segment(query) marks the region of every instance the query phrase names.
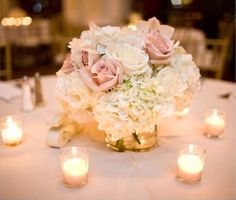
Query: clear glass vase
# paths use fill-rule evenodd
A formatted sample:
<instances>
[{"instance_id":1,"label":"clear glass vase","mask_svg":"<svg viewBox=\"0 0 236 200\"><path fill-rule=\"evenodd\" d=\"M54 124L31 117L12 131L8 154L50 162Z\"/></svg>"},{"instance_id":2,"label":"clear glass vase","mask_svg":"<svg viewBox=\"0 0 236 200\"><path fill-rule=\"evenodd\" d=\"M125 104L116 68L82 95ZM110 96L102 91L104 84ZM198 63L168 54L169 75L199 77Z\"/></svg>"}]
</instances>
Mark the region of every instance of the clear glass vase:
<instances>
[{"instance_id":1,"label":"clear glass vase","mask_svg":"<svg viewBox=\"0 0 236 200\"><path fill-rule=\"evenodd\" d=\"M150 150L156 147L157 143L157 129L155 126L155 130L151 133L141 133L138 135L137 135L134 133L131 135L127 137L124 137L118 140L114 140L109 134L106 134L105 139L106 145L110 148L117 151L121 152L128 151L142 152Z\"/></svg>"}]
</instances>

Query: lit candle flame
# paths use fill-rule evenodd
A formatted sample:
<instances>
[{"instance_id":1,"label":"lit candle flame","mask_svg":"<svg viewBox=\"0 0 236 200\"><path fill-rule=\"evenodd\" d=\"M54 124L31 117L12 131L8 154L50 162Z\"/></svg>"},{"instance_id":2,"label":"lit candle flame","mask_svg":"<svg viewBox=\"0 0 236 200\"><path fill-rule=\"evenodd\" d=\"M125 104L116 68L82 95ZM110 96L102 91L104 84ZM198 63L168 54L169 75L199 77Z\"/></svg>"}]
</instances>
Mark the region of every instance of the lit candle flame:
<instances>
[{"instance_id":1,"label":"lit candle flame","mask_svg":"<svg viewBox=\"0 0 236 200\"><path fill-rule=\"evenodd\" d=\"M188 147L190 152L193 152L194 148L194 145L192 144L190 144L189 147Z\"/></svg>"},{"instance_id":2,"label":"lit candle flame","mask_svg":"<svg viewBox=\"0 0 236 200\"><path fill-rule=\"evenodd\" d=\"M214 117L218 116L218 110L216 109L213 110L213 115Z\"/></svg>"},{"instance_id":3,"label":"lit candle flame","mask_svg":"<svg viewBox=\"0 0 236 200\"><path fill-rule=\"evenodd\" d=\"M7 120L7 124L9 128L11 126L14 125L12 117L8 117Z\"/></svg>"},{"instance_id":4,"label":"lit candle flame","mask_svg":"<svg viewBox=\"0 0 236 200\"><path fill-rule=\"evenodd\" d=\"M76 148L77 147L72 147L72 152L73 156L76 156L77 151Z\"/></svg>"}]
</instances>

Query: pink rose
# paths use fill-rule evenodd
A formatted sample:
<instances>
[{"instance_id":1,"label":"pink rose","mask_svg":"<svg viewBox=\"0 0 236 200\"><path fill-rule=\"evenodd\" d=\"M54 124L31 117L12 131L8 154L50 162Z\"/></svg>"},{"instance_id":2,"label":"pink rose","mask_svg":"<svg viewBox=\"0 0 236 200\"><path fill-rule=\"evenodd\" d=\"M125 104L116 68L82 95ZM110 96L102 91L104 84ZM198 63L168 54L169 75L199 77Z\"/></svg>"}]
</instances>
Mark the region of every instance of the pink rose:
<instances>
[{"instance_id":1,"label":"pink rose","mask_svg":"<svg viewBox=\"0 0 236 200\"><path fill-rule=\"evenodd\" d=\"M161 25L159 21L160 20L158 20L154 17L152 18L150 18L147 23L148 23L148 29L149 27L148 31L149 33L154 30L158 30L162 36L163 35L167 37L167 38L171 38L173 36L174 32L175 29L173 27L166 25Z\"/></svg>"},{"instance_id":2,"label":"pink rose","mask_svg":"<svg viewBox=\"0 0 236 200\"><path fill-rule=\"evenodd\" d=\"M150 62L153 64L164 64L168 63L173 49L173 45L170 39L160 34L158 30L153 30L148 34L146 38L146 42L145 47L150 59Z\"/></svg>"},{"instance_id":3,"label":"pink rose","mask_svg":"<svg viewBox=\"0 0 236 200\"><path fill-rule=\"evenodd\" d=\"M105 90L110 89L117 85L117 84L121 84L123 80L123 68L122 64L118 61L109 59L107 60L101 59L90 68L92 69L87 68L83 68L79 70L79 73L82 78L87 85L89 87L96 92Z\"/></svg>"},{"instance_id":4,"label":"pink rose","mask_svg":"<svg viewBox=\"0 0 236 200\"><path fill-rule=\"evenodd\" d=\"M71 63L71 57L70 59L71 55L68 55L64 61L62 66L60 70L64 73L67 74L71 73L74 69L73 68L72 64Z\"/></svg>"},{"instance_id":5,"label":"pink rose","mask_svg":"<svg viewBox=\"0 0 236 200\"><path fill-rule=\"evenodd\" d=\"M151 32L155 30L159 31L161 35L163 35L167 37L167 38L171 38L173 36L175 29L173 27L166 25L161 25L159 21L154 17L152 18L151 18L147 21L141 21L137 23L137 27L139 35L145 40L146 36Z\"/></svg>"},{"instance_id":6,"label":"pink rose","mask_svg":"<svg viewBox=\"0 0 236 200\"><path fill-rule=\"evenodd\" d=\"M78 51L72 52L71 57L71 58L73 65L74 65L78 68L89 67L89 68L98 60L99 56L98 54L92 53L85 50L81 50L83 51Z\"/></svg>"}]
</instances>

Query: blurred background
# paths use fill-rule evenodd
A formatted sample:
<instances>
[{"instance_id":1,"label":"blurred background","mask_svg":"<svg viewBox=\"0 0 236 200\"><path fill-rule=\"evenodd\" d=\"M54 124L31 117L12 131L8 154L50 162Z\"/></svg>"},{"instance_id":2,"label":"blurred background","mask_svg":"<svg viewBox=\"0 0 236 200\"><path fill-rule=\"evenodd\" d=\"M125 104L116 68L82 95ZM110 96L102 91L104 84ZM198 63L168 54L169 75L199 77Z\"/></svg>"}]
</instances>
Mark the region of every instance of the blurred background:
<instances>
[{"instance_id":1,"label":"blurred background","mask_svg":"<svg viewBox=\"0 0 236 200\"><path fill-rule=\"evenodd\" d=\"M226 80L235 82L235 0L129 0L10 0L0 0L0 76L1 80L6 80L16 78L20 78L24 75L32 76L36 72L43 74L55 74L60 67L68 51L67 44L74 37L79 37L81 31L87 29L88 22L92 20L99 25L110 25L129 26L135 29L135 23L141 19L145 20L154 16L158 18L162 23L171 25L176 28L174 39L179 40L189 53L192 53L195 61L200 68L203 76Z\"/></svg>"}]
</instances>

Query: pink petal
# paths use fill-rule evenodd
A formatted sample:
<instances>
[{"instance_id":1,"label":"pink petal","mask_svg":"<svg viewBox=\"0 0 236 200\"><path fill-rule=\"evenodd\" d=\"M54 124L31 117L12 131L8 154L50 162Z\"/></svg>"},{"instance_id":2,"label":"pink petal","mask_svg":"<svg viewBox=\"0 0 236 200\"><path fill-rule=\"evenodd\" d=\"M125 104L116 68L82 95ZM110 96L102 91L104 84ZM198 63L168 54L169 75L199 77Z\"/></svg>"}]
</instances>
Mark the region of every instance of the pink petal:
<instances>
[{"instance_id":1,"label":"pink petal","mask_svg":"<svg viewBox=\"0 0 236 200\"><path fill-rule=\"evenodd\" d=\"M102 90L110 89L111 88L117 84L117 76L115 77L111 80L100 85L99 88Z\"/></svg>"},{"instance_id":2,"label":"pink petal","mask_svg":"<svg viewBox=\"0 0 236 200\"><path fill-rule=\"evenodd\" d=\"M100 84L102 84L111 80L116 76L113 76L109 75L111 76L107 75L96 75L98 76L94 76L93 79L94 79Z\"/></svg>"},{"instance_id":3,"label":"pink petal","mask_svg":"<svg viewBox=\"0 0 236 200\"><path fill-rule=\"evenodd\" d=\"M102 65L105 65L105 61L101 59L98 61L98 62L91 66L91 73L97 73L97 69Z\"/></svg>"},{"instance_id":4,"label":"pink petal","mask_svg":"<svg viewBox=\"0 0 236 200\"><path fill-rule=\"evenodd\" d=\"M168 58L170 55L170 53L164 54L151 43L148 43L147 46L147 50L150 58L153 59L159 59Z\"/></svg>"},{"instance_id":5,"label":"pink petal","mask_svg":"<svg viewBox=\"0 0 236 200\"><path fill-rule=\"evenodd\" d=\"M92 66L99 58L100 57L99 54L90 53L89 51L88 56L88 67L91 68Z\"/></svg>"},{"instance_id":6,"label":"pink petal","mask_svg":"<svg viewBox=\"0 0 236 200\"><path fill-rule=\"evenodd\" d=\"M78 71L78 72L80 76L88 87L90 88L95 92L101 91L100 90L97 84L93 81L91 72L90 72L88 68L83 68Z\"/></svg>"},{"instance_id":7,"label":"pink petal","mask_svg":"<svg viewBox=\"0 0 236 200\"><path fill-rule=\"evenodd\" d=\"M159 28L160 27L160 23L159 20L158 20L154 17L150 18L148 21L149 27L149 31L155 30Z\"/></svg>"},{"instance_id":8,"label":"pink petal","mask_svg":"<svg viewBox=\"0 0 236 200\"><path fill-rule=\"evenodd\" d=\"M91 67L91 72L94 73L106 75L112 75L116 74L116 67L108 60L106 60L100 59L98 62ZM101 70L101 68L104 68L104 65L107 70L105 71Z\"/></svg>"},{"instance_id":9,"label":"pink petal","mask_svg":"<svg viewBox=\"0 0 236 200\"><path fill-rule=\"evenodd\" d=\"M80 75L88 87L89 87L95 92L109 89L115 86L119 83L122 83L123 79L123 67L121 63L112 59L106 60L101 59L91 67L91 71L87 68L83 68L79 70ZM103 67L107 68L104 72L102 69L99 69Z\"/></svg>"}]
</instances>

